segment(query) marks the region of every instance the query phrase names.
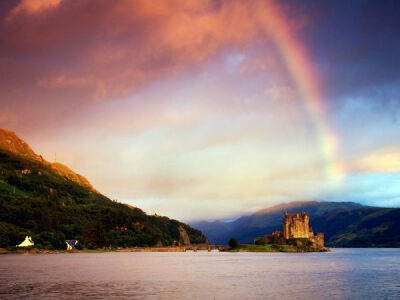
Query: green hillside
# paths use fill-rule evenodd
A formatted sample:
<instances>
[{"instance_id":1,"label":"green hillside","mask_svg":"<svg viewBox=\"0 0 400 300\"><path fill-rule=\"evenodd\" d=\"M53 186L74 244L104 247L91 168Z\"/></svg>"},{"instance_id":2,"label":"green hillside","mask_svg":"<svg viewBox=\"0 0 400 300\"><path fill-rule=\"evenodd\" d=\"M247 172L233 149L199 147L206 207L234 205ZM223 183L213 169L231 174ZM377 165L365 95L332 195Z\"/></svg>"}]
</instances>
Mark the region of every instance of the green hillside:
<instances>
[{"instance_id":1,"label":"green hillside","mask_svg":"<svg viewBox=\"0 0 400 300\"><path fill-rule=\"evenodd\" d=\"M48 163L36 156L22 155L0 148L0 247L11 247L20 243L26 235L31 235L37 248L60 249L65 249L65 239L79 239L86 247L93 248L108 246L117 247L150 246L157 245L171 245L184 242L179 229L184 229L189 236L191 243L201 243L206 241L206 237L200 232L183 223L164 217L146 215L143 210L112 201L89 187L78 183L70 176L63 176Z\"/></svg>"}]
</instances>

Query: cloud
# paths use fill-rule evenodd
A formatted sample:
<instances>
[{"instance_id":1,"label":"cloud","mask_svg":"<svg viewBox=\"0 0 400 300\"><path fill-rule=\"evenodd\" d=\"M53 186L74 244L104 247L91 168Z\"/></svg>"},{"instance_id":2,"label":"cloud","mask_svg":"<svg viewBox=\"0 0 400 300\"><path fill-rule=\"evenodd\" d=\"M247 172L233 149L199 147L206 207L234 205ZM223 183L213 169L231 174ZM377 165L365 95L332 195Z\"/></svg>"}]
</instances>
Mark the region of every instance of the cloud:
<instances>
[{"instance_id":1,"label":"cloud","mask_svg":"<svg viewBox=\"0 0 400 300\"><path fill-rule=\"evenodd\" d=\"M9 21L14 17L19 14L37 14L42 12L46 10L55 8L60 4L62 0L21 0L19 4L11 10L11 11L8 18L6 19Z\"/></svg>"},{"instance_id":2,"label":"cloud","mask_svg":"<svg viewBox=\"0 0 400 300\"><path fill-rule=\"evenodd\" d=\"M264 46L270 42L258 19L268 17L269 11L265 6L241 1L195 1L173 0L159 1L97 0L75 1L38 0L28 1L18 1L14 7L0 3L0 45L0 103L4 109L15 110L21 115L30 115L23 121L29 123L29 128L37 128L39 119L45 119L49 122L57 123L59 119L77 111L77 107L89 106L104 101L128 98L154 82L185 72L189 75L200 71L216 58L235 51L246 51L255 43L268 53L272 49ZM268 63L262 65L273 67L268 71L277 71L279 67L276 59L269 58ZM255 69L254 64L242 69L243 73ZM296 22L292 30L297 30L299 26ZM260 58L269 56L264 54Z\"/></svg>"},{"instance_id":3,"label":"cloud","mask_svg":"<svg viewBox=\"0 0 400 300\"><path fill-rule=\"evenodd\" d=\"M295 1L284 4L271 1L192 1L174 0L160 1L96 0L74 1L48 0L21 0L13 5L0 2L0 44L0 103L4 108L11 107L23 110L26 105L45 106L50 110L47 117L65 115L69 105L78 106L128 97L147 85L186 70L203 69L212 58L235 48L246 49L257 49L251 52L252 59L242 66L241 72L272 72L276 74L284 70L276 55L269 55L273 50L265 46L268 42L268 35L263 28L264 21L275 17L269 8L279 6L287 16L286 21L299 40L308 45L314 65L320 69L327 93L331 95L341 95L368 87L396 81L398 74L397 54L400 44L396 38L400 27L395 13L398 7L396 2L379 6L375 3L352 4L350 9L347 3L339 2L321 4ZM334 105L341 102L334 96ZM341 13L341 22L337 18L337 13ZM47 114L41 110L36 115ZM262 50L268 55L261 55ZM383 102L387 99L377 99Z\"/></svg>"},{"instance_id":4,"label":"cloud","mask_svg":"<svg viewBox=\"0 0 400 300\"><path fill-rule=\"evenodd\" d=\"M41 93L44 97L49 89L57 89L61 92L67 89L76 89L76 96L87 98L106 99L128 95L144 84L170 73L178 72L184 68L198 65L222 48L245 43L253 37L257 30L255 22L251 17L251 8L242 2L234 1L218 5L213 1L123 1L51 1L22 1L9 12L8 21L0 24L0 40L3 46L0 52L3 67L10 70L8 84L16 85L20 88L30 87L34 93Z\"/></svg>"},{"instance_id":5,"label":"cloud","mask_svg":"<svg viewBox=\"0 0 400 300\"><path fill-rule=\"evenodd\" d=\"M0 126L15 130L40 153L51 159L57 151L57 157L78 172L86 175L99 190L115 198L144 203L160 202L161 212L177 216L177 206L205 213L209 205L218 202L218 214L228 214L232 211L267 204L271 201L317 198L325 188L321 173L324 168L315 130L281 58L278 47L271 41L265 26L275 24L269 5L282 9L294 37L309 51L310 63L318 69L328 100L333 105L343 104L341 108L327 112L341 140L338 158L352 172L367 176L371 172L398 173L398 147L386 148L399 138L398 122L399 116L398 61L398 19L394 18L397 4L378 6L372 2L350 4L343 2L289 2L222 0L165 0L156 1L138 0L22 1L0 1ZM356 185L360 192L367 190L361 180L337 197L341 197Z\"/></svg>"},{"instance_id":6,"label":"cloud","mask_svg":"<svg viewBox=\"0 0 400 300\"><path fill-rule=\"evenodd\" d=\"M57 158L89 179L96 188L112 198L134 203L150 211L155 211L177 217L183 217L176 210L180 206L191 207L193 212L185 211L186 217L200 213L208 201L218 206L216 212L220 217L222 208L240 210L248 203L258 206L272 199L289 200L313 195L323 184L321 154L313 135L308 132L308 127L295 92L290 86L277 84L264 75L231 72L223 67L225 61L209 67L195 76L176 75L137 93L134 98L124 101L99 102L94 109L80 111L86 118L68 121L71 125L61 131L55 130L49 134L42 131L32 144L39 144L38 152L52 160L56 151ZM209 78L203 74L213 74Z\"/></svg>"},{"instance_id":7,"label":"cloud","mask_svg":"<svg viewBox=\"0 0 400 300\"><path fill-rule=\"evenodd\" d=\"M361 2L333 1L331 2L305 2L298 6L305 8L308 14L313 15L306 27L302 37L312 55L314 64L318 66L321 74L321 79L324 84L326 96L330 97L332 106L340 105L340 98L355 95L373 90L382 91L389 84L398 84L400 79L398 54L400 50L400 40L396 37L400 35L400 20L399 16L400 2L396 1L390 1L383 6L381 2L369 1Z\"/></svg>"},{"instance_id":8,"label":"cloud","mask_svg":"<svg viewBox=\"0 0 400 300\"><path fill-rule=\"evenodd\" d=\"M383 148L367 154L357 161L354 164L351 168L354 171L364 173L400 173L400 145L396 145Z\"/></svg>"}]
</instances>

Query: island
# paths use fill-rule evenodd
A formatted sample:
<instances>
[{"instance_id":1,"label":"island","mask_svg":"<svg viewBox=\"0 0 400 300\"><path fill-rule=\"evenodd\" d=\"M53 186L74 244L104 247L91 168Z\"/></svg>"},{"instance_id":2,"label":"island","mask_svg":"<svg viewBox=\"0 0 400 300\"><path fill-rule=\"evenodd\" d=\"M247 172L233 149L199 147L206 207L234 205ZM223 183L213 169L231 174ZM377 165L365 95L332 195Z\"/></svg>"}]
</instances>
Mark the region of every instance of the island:
<instances>
[{"instance_id":1,"label":"island","mask_svg":"<svg viewBox=\"0 0 400 300\"><path fill-rule=\"evenodd\" d=\"M324 233L320 233L314 234L312 227L309 226L309 215L305 212L290 214L286 212L283 221L283 226L282 230L277 230L270 234L266 235L263 237L256 237L254 240L254 244L239 244L233 237L229 242L230 247L222 251L231 252L325 252L330 250L324 246Z\"/></svg>"}]
</instances>

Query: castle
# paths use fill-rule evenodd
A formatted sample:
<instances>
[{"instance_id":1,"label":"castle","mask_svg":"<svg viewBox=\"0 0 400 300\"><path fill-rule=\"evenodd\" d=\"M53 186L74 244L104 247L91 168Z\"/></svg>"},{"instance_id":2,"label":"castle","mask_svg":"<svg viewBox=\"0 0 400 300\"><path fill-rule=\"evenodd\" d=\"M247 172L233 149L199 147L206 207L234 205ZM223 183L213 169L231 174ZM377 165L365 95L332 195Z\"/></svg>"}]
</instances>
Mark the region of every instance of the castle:
<instances>
[{"instance_id":1,"label":"castle","mask_svg":"<svg viewBox=\"0 0 400 300\"><path fill-rule=\"evenodd\" d=\"M293 238L302 238L307 239L311 241L315 247L324 247L324 233L317 233L315 236L313 230L309 225L309 215L305 212L292 214L286 213L283 222L283 231L278 230L274 231L271 235L265 235L262 239L265 243L269 243L280 238L290 239Z\"/></svg>"}]
</instances>

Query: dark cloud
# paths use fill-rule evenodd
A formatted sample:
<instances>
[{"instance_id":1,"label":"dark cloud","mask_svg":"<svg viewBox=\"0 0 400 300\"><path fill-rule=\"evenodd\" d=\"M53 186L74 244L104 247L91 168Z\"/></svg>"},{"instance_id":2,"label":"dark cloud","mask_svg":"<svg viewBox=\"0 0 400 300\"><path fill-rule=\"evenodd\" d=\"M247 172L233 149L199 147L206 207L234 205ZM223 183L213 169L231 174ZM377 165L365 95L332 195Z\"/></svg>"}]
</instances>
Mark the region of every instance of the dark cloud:
<instances>
[{"instance_id":1,"label":"dark cloud","mask_svg":"<svg viewBox=\"0 0 400 300\"><path fill-rule=\"evenodd\" d=\"M308 25L304 29L303 38L312 54L315 63L323 75L323 80L327 94L336 101L341 97L363 93L364 90L370 90L374 88L382 90L391 85L400 82L400 61L399 57L400 51L400 1L335 1L303 2L302 13L308 13L313 17Z\"/></svg>"}]
</instances>

